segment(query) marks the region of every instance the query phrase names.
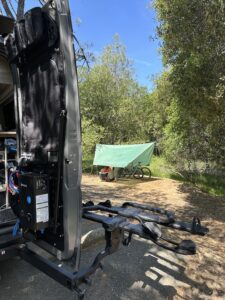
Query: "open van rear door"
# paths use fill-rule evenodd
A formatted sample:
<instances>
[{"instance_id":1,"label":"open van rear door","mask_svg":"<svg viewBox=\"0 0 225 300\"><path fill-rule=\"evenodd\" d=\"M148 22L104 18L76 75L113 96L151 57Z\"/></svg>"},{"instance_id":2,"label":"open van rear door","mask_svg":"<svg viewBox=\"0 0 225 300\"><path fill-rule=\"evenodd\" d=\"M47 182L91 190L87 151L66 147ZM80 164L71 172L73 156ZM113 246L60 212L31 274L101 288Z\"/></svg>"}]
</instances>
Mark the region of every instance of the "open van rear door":
<instances>
[{"instance_id":1,"label":"open van rear door","mask_svg":"<svg viewBox=\"0 0 225 300\"><path fill-rule=\"evenodd\" d=\"M48 226L42 228L42 239L48 249L62 259L68 259L75 255L79 262L80 242L81 194L80 190L81 174L81 140L80 117L76 65L73 43L73 33L69 6L68 1L56 1L48 2L43 8L37 7L32 9L25 14L24 18L16 22L13 33L9 35L6 41L6 47L8 51L8 57L11 65L16 93L16 107L18 142L18 152L20 157L18 175L23 182L25 174L45 174L48 178L48 197L48 212L46 208ZM28 214L25 208L18 204L18 197L12 195L11 204L24 226L29 228L29 223L27 226L26 216L20 217L21 209L24 214Z\"/></svg>"}]
</instances>

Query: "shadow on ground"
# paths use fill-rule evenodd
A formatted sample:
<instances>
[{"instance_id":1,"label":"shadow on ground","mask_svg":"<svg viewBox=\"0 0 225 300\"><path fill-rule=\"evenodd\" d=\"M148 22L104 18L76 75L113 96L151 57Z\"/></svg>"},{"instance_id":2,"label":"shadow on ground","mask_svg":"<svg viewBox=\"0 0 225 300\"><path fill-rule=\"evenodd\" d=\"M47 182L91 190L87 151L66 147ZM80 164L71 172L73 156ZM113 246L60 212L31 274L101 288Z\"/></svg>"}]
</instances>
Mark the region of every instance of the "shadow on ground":
<instances>
[{"instance_id":1,"label":"shadow on ground","mask_svg":"<svg viewBox=\"0 0 225 300\"><path fill-rule=\"evenodd\" d=\"M196 188L194 188L186 184L181 184L179 188L179 192L184 193L186 194L186 198L185 200L188 205L188 210L184 210L184 214L193 214L203 218L206 219L212 218L211 219L225 223L225 197L217 196L211 196L207 194L202 192Z\"/></svg>"},{"instance_id":2,"label":"shadow on ground","mask_svg":"<svg viewBox=\"0 0 225 300\"><path fill-rule=\"evenodd\" d=\"M176 296L183 297L185 293L186 295L185 299L193 299L192 297L188 298L188 292L187 290L191 288L195 290L196 296L201 291L202 296L206 297L212 294L212 290L204 283L199 283L189 278L185 273L185 268L179 261L179 256L162 250L152 244L142 240L135 240L128 249L124 249L108 258L104 262L104 270L98 272L93 281L93 288L88 289L87 296L87 300L96 299L121 299L125 300L148 299L172 299Z\"/></svg>"}]
</instances>

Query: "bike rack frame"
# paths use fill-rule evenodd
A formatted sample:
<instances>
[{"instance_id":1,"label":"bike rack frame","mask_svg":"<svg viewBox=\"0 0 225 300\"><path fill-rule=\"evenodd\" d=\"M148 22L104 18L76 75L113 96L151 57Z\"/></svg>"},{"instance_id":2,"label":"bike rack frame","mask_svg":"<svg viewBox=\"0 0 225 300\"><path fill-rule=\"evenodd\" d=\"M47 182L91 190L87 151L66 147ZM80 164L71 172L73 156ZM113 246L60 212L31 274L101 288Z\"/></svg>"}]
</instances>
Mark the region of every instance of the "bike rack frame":
<instances>
[{"instance_id":1,"label":"bike rack frame","mask_svg":"<svg viewBox=\"0 0 225 300\"><path fill-rule=\"evenodd\" d=\"M53 261L32 249L31 244L36 242L28 241L24 238L17 237L1 244L0 239L0 260L8 258L17 255L37 268L64 286L76 292L81 300L86 292L79 287L83 284L91 284L90 276L95 273L97 269L102 268L101 261L106 257L118 251L121 245L128 246L132 240L132 235L136 235L147 240L151 241L157 245L173 252L185 255L192 255L196 253L196 245L190 240L178 242L165 238L161 233L159 225L176 230L183 230L195 235L204 235L208 233L208 228L202 226L199 219L194 217L191 223L175 220L175 216L172 212L146 205L130 202L126 202L121 206L112 206L110 201L102 202L96 205L90 201L83 205L82 213L83 218L95 222L102 224L105 231L105 247L95 258L89 267L77 271L69 270L63 266L61 262L57 260Z\"/></svg>"}]
</instances>

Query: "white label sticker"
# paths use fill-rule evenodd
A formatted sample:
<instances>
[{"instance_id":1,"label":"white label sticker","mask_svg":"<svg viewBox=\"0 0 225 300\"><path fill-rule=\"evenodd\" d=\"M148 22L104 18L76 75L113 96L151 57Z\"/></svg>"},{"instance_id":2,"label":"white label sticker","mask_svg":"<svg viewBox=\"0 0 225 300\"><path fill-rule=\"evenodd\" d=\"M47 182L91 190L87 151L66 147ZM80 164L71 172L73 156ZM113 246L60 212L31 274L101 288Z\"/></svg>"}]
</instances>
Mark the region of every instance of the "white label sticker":
<instances>
[{"instance_id":1,"label":"white label sticker","mask_svg":"<svg viewBox=\"0 0 225 300\"><path fill-rule=\"evenodd\" d=\"M48 194L44 194L42 195L37 195L36 198L36 222L38 223L43 222L48 222L49 220L49 211L48 198Z\"/></svg>"}]
</instances>

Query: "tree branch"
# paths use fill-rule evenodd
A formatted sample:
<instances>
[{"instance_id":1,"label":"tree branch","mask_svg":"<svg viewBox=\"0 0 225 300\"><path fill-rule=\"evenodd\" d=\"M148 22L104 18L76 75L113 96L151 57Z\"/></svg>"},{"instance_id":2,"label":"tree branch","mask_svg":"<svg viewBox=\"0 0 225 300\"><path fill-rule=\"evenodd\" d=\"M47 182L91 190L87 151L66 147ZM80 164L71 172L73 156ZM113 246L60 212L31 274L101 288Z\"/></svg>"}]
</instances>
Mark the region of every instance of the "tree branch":
<instances>
[{"instance_id":1,"label":"tree branch","mask_svg":"<svg viewBox=\"0 0 225 300\"><path fill-rule=\"evenodd\" d=\"M15 19L12 12L11 11L8 5L7 0L0 0L5 11L5 13L6 13L8 17Z\"/></svg>"}]
</instances>

